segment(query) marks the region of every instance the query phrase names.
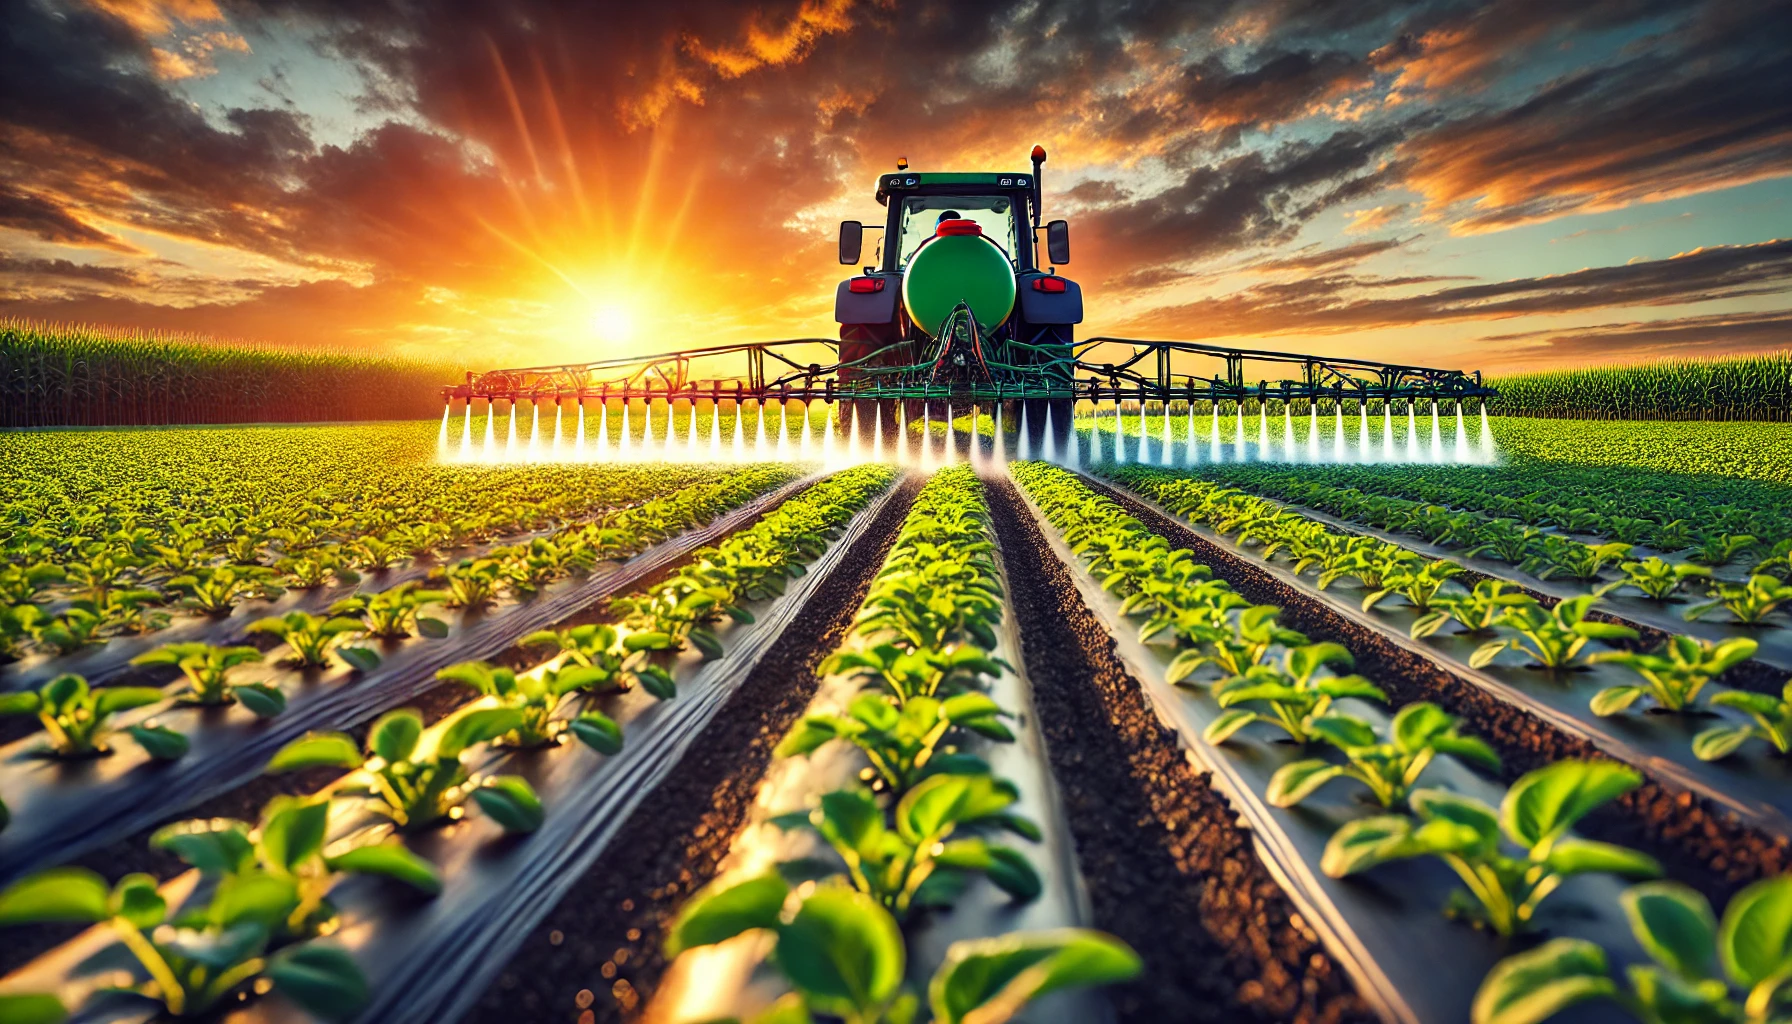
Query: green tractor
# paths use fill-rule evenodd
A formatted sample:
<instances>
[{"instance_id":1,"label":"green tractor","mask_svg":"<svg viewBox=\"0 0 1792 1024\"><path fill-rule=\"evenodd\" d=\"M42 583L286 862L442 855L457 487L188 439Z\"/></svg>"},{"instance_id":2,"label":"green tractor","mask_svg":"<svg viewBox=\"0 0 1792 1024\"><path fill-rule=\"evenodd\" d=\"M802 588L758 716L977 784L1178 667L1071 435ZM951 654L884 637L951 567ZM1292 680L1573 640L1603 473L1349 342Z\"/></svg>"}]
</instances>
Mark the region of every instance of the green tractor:
<instances>
[{"instance_id":1,"label":"green tractor","mask_svg":"<svg viewBox=\"0 0 1792 1024\"><path fill-rule=\"evenodd\" d=\"M1069 229L1064 219L1042 223L1041 171L1046 150L1033 147L1030 172L916 172L899 159L896 172L879 176L875 198L887 211L874 261L837 287L836 312L840 335L838 381L847 390L881 379L925 384L931 393L1013 386L1015 391L1064 396L1022 399L1034 431L1050 420L1067 427L1073 407L1073 330L1083 317L1081 288L1055 270L1069 261ZM839 262L856 266L862 258L865 230L880 227L847 220L840 229ZM882 415L887 429L895 424L891 402L859 401L859 416ZM908 411L911 421L920 413L917 402Z\"/></svg>"}]
</instances>

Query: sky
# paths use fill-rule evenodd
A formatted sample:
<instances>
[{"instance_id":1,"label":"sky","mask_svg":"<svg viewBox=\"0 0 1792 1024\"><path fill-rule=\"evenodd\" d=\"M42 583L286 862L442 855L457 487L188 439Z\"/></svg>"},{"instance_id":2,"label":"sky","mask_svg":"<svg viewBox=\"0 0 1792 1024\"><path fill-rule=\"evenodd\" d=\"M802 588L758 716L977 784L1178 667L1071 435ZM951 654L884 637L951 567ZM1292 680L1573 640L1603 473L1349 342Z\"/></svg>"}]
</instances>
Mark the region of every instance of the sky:
<instances>
[{"instance_id":1,"label":"sky","mask_svg":"<svg viewBox=\"0 0 1792 1024\"><path fill-rule=\"evenodd\" d=\"M501 366L568 362L756 339L832 336L838 221L882 222L874 178L904 156L916 170L1025 170L1031 145L1044 144L1046 215L1071 222L1071 275L1085 290L1084 335L1179 339L1493 372L1792 348L1792 5L1784 1L1498 0L1476 3L1387 0L1028 0L1022 3L507 0L0 0L0 317L74 321Z\"/></svg>"}]
</instances>

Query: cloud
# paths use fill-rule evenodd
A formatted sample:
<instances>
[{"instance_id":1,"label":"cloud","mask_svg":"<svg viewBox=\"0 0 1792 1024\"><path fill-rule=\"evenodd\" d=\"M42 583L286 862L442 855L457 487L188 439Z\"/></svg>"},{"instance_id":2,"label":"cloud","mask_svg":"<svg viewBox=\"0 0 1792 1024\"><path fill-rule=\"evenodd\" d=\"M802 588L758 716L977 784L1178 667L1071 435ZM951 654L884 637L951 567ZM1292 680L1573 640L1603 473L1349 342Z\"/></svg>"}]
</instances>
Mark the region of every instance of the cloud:
<instances>
[{"instance_id":1,"label":"cloud","mask_svg":"<svg viewBox=\"0 0 1792 1024\"><path fill-rule=\"evenodd\" d=\"M1721 313L1643 321L1632 321L1484 336L1481 341L1502 344L1486 361L1487 365L1532 364L1546 360L1575 361L1693 356L1700 357L1787 349L1792 333L1792 308L1765 311Z\"/></svg>"},{"instance_id":2,"label":"cloud","mask_svg":"<svg viewBox=\"0 0 1792 1024\"><path fill-rule=\"evenodd\" d=\"M1409 240L1388 239L1362 242L1323 249L1317 245L1307 247L1289 256L1256 262L1245 268L1254 272L1268 273L1281 271L1331 269L1358 263L1385 252L1400 248Z\"/></svg>"},{"instance_id":3,"label":"cloud","mask_svg":"<svg viewBox=\"0 0 1792 1024\"><path fill-rule=\"evenodd\" d=\"M0 252L0 279L46 278L73 281L90 282L121 287L140 283L142 279L130 268L77 263L64 259L48 259L18 258Z\"/></svg>"},{"instance_id":4,"label":"cloud","mask_svg":"<svg viewBox=\"0 0 1792 1024\"><path fill-rule=\"evenodd\" d=\"M68 208L43 196L22 191L0 184L0 225L27 232L43 240L71 245L96 247L134 253L139 251L113 235L92 227L77 218Z\"/></svg>"},{"instance_id":5,"label":"cloud","mask_svg":"<svg viewBox=\"0 0 1792 1024\"><path fill-rule=\"evenodd\" d=\"M1350 219L1345 229L1346 234L1359 234L1377 230L1387 226L1402 218L1410 208L1410 204L1400 203L1372 207L1350 213Z\"/></svg>"}]
</instances>

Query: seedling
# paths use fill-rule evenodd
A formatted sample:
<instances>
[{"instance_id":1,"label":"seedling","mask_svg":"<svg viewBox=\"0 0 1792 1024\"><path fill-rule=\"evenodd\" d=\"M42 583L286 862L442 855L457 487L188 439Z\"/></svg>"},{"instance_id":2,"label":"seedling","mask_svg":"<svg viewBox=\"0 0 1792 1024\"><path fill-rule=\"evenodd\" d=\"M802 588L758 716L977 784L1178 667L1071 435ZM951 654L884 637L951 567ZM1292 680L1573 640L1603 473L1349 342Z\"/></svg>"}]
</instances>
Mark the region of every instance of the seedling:
<instances>
[{"instance_id":1,"label":"seedling","mask_svg":"<svg viewBox=\"0 0 1792 1024\"><path fill-rule=\"evenodd\" d=\"M1763 1024L1784 1019L1787 980L1792 977L1792 877L1779 876L1754 883L1732 897L1720 925L1704 896L1687 886L1666 880L1633 886L1620 897L1634 936L1653 962L1626 967L1627 989L1610 976L1605 950L1590 941L1564 936L1500 961L1483 980L1472 1005L1472 1024L1536 1024L1569 1007L1593 999L1611 999L1638 1020L1652 1022L1729 1022Z\"/></svg>"},{"instance_id":2,"label":"seedling","mask_svg":"<svg viewBox=\"0 0 1792 1024\"><path fill-rule=\"evenodd\" d=\"M1583 582L1595 582L1606 567L1620 563L1631 549L1631 545L1618 542L1591 545L1552 536L1545 536L1540 543L1540 550L1519 566L1522 570L1545 580L1558 576L1565 576Z\"/></svg>"},{"instance_id":3,"label":"seedling","mask_svg":"<svg viewBox=\"0 0 1792 1024\"><path fill-rule=\"evenodd\" d=\"M266 770L275 773L320 766L360 769L361 777L351 780L352 790L368 796L370 808L392 819L400 829L417 830L445 819L470 796L508 832L530 832L541 825L542 805L524 780L510 775L472 781L462 759L467 747L501 737L522 725L522 713L514 708L474 708L461 711L444 722L431 749L422 743L424 730L421 714L407 707L383 715L370 730L365 758L348 735L341 733L311 733L287 745L275 755Z\"/></svg>"},{"instance_id":4,"label":"seedling","mask_svg":"<svg viewBox=\"0 0 1792 1024\"><path fill-rule=\"evenodd\" d=\"M1501 651L1509 649L1532 655L1543 669L1553 672L1573 668L1588 640L1635 639L1638 635L1634 629L1623 625L1588 620L1586 616L1603 590L1596 593L1563 600L1547 611L1539 605L1516 605L1507 609L1497 622L1499 626L1513 630L1520 635L1487 642L1472 653L1469 663L1472 668L1481 668L1490 663Z\"/></svg>"},{"instance_id":5,"label":"seedling","mask_svg":"<svg viewBox=\"0 0 1792 1024\"><path fill-rule=\"evenodd\" d=\"M1751 569L1751 575L1767 574L1784 581L1792 581L1792 538L1786 538L1774 545L1767 555Z\"/></svg>"},{"instance_id":6,"label":"seedling","mask_svg":"<svg viewBox=\"0 0 1792 1024\"><path fill-rule=\"evenodd\" d=\"M45 617L42 608L33 604L0 604L0 657L17 658L22 652L24 642L37 636L38 627Z\"/></svg>"},{"instance_id":7,"label":"seedling","mask_svg":"<svg viewBox=\"0 0 1792 1024\"><path fill-rule=\"evenodd\" d=\"M620 642L616 629L606 624L587 624L559 631L543 630L524 636L520 642L524 647L551 646L563 654L569 663L596 669L601 675L581 688L593 693L627 689L633 681L633 674L625 669L624 665L631 652L625 644Z\"/></svg>"},{"instance_id":8,"label":"seedling","mask_svg":"<svg viewBox=\"0 0 1792 1024\"><path fill-rule=\"evenodd\" d=\"M1755 574L1744 584L1718 583L1712 588L1714 599L1691 607L1683 614L1686 621L1693 621L1720 607L1726 608L1742 624L1757 625L1782 605L1792 601L1792 584L1783 583L1772 575Z\"/></svg>"},{"instance_id":9,"label":"seedling","mask_svg":"<svg viewBox=\"0 0 1792 1024\"><path fill-rule=\"evenodd\" d=\"M318 545L276 560L275 568L284 575L284 584L295 589L314 589L334 579L339 584L351 584L359 582L360 576L350 568L347 560L339 554L333 545Z\"/></svg>"},{"instance_id":10,"label":"seedling","mask_svg":"<svg viewBox=\"0 0 1792 1024\"><path fill-rule=\"evenodd\" d=\"M398 843L365 844L327 856L325 842L329 813L329 798L301 798L280 795L265 805L258 826L228 818L196 819L172 823L153 833L150 846L170 853L214 880L230 877L242 878L260 874L290 881L298 898L276 932L297 939L311 936L337 915L326 899L329 891L344 873L387 875L431 895L440 892L442 881L436 868Z\"/></svg>"},{"instance_id":11,"label":"seedling","mask_svg":"<svg viewBox=\"0 0 1792 1024\"><path fill-rule=\"evenodd\" d=\"M836 738L854 744L865 753L882 784L900 796L925 777L940 771L988 771L979 759L964 754L935 756L950 729L958 726L998 742L1011 742L1015 736L1001 720L1007 714L987 695L969 691L942 701L927 697L913 697L899 707L879 694L863 693L850 704L845 714L819 714L806 716L775 749L775 757L804 756Z\"/></svg>"},{"instance_id":12,"label":"seedling","mask_svg":"<svg viewBox=\"0 0 1792 1024\"><path fill-rule=\"evenodd\" d=\"M1622 562L1620 569L1624 575L1623 585L1633 587L1651 600L1667 601L1691 579L1711 577L1711 570L1705 567L1688 563L1671 563L1653 556L1641 561Z\"/></svg>"},{"instance_id":13,"label":"seedling","mask_svg":"<svg viewBox=\"0 0 1792 1024\"><path fill-rule=\"evenodd\" d=\"M498 588L504 576L502 563L496 560L488 559L464 559L442 571L448 596L444 603L450 607L476 609L492 603L497 599Z\"/></svg>"},{"instance_id":14,"label":"seedling","mask_svg":"<svg viewBox=\"0 0 1792 1024\"><path fill-rule=\"evenodd\" d=\"M669 959L688 949L720 943L749 931L766 930L776 936L772 960L794 990L755 1020L762 1023L810 1021L815 1013L839 1018L849 1024L911 1024L921 1016L920 998L905 987L906 949L899 925L886 909L864 894L836 884L799 891L800 904L788 916L784 910L793 897L790 885L776 875L767 875L730 885L716 885L698 895L681 910L666 940ZM934 1024L1007 1024L1031 1001L1056 991L1116 983L1137 977L1143 964L1129 946L1104 933L1079 929L1047 930L953 943L929 983L927 997Z\"/></svg>"},{"instance_id":15,"label":"seedling","mask_svg":"<svg viewBox=\"0 0 1792 1024\"><path fill-rule=\"evenodd\" d=\"M259 717L266 718L280 713L286 706L285 696L278 687L265 683L233 683L228 678L228 671L236 666L262 661L261 651L249 646L222 647L201 643L181 643L167 645L133 659L131 664L137 666L174 666L179 668L188 682L188 690L180 696L185 701L203 706L220 706L239 701Z\"/></svg>"},{"instance_id":16,"label":"seedling","mask_svg":"<svg viewBox=\"0 0 1792 1024\"><path fill-rule=\"evenodd\" d=\"M1545 535L1543 531L1534 527L1520 526L1510 519L1497 519L1484 525L1475 535L1476 543L1464 552L1464 557L1475 557L1485 554L1513 565L1519 565L1527 560Z\"/></svg>"},{"instance_id":17,"label":"seedling","mask_svg":"<svg viewBox=\"0 0 1792 1024\"><path fill-rule=\"evenodd\" d=\"M1006 666L972 645L955 645L946 649L905 651L894 644L879 644L868 649L838 652L820 666L824 674L845 674L862 678L880 686L894 698L899 706L916 697L947 697L982 688L984 676L998 677Z\"/></svg>"},{"instance_id":18,"label":"seedling","mask_svg":"<svg viewBox=\"0 0 1792 1024\"><path fill-rule=\"evenodd\" d=\"M343 617L324 618L299 611L293 611L280 616L258 620L248 627L248 632L274 635L286 643L292 653L288 660L301 667L320 667L328 664L328 655L340 637L362 631L362 624L359 620ZM360 649L360 653L352 658L344 651L345 659L358 668L367 669L378 665L378 657L368 650ZM367 657L372 659L372 665L364 664Z\"/></svg>"},{"instance_id":19,"label":"seedling","mask_svg":"<svg viewBox=\"0 0 1792 1024\"><path fill-rule=\"evenodd\" d=\"M191 573L171 578L164 584L171 590L185 595L183 605L208 615L217 616L227 615L239 602L252 598L272 598L285 591L272 581L278 574L264 566L227 566L195 568Z\"/></svg>"},{"instance_id":20,"label":"seedling","mask_svg":"<svg viewBox=\"0 0 1792 1024\"><path fill-rule=\"evenodd\" d=\"M371 638L394 639L408 637L414 632L425 637L440 638L448 634L448 625L439 619L420 614L428 604L447 602L449 594L444 591L423 589L416 581L405 581L375 595L355 595L335 602L328 610L331 617L360 617L362 631Z\"/></svg>"},{"instance_id":21,"label":"seedling","mask_svg":"<svg viewBox=\"0 0 1792 1024\"><path fill-rule=\"evenodd\" d=\"M1439 595L1432 603L1432 609L1413 623L1410 634L1415 639L1433 635L1446 623L1453 619L1463 626L1466 634L1473 635L1490 633L1510 609L1537 605L1536 599L1525 593L1506 593L1507 581L1485 580L1476 584L1470 593L1461 595Z\"/></svg>"},{"instance_id":22,"label":"seedling","mask_svg":"<svg viewBox=\"0 0 1792 1024\"><path fill-rule=\"evenodd\" d=\"M1448 560L1436 560L1421 566L1402 564L1387 575L1381 589L1372 592L1364 598L1362 609L1366 612L1391 593L1405 598L1416 610L1428 612L1446 581L1464 571L1460 565Z\"/></svg>"},{"instance_id":23,"label":"seedling","mask_svg":"<svg viewBox=\"0 0 1792 1024\"><path fill-rule=\"evenodd\" d=\"M1407 705L1392 719L1391 742L1380 742L1371 725L1357 718L1334 713L1315 718L1307 727L1312 734L1338 748L1349 759L1346 765L1335 765L1315 758L1283 765L1270 779L1266 795L1272 806L1294 806L1334 778L1351 778L1365 784L1382 808L1402 807L1413 786L1438 753L1448 754L1496 772L1501 765L1498 756L1482 739L1459 734L1460 721L1428 701Z\"/></svg>"},{"instance_id":24,"label":"seedling","mask_svg":"<svg viewBox=\"0 0 1792 1024\"><path fill-rule=\"evenodd\" d=\"M152 876L132 873L110 889L99 875L85 868L55 868L28 877L0 892L0 925L75 922L107 924L139 963L149 979L124 989L161 1004L172 1017L199 1015L220 1005L227 997L260 976L305 1011L331 1020L349 1017L367 1001L368 983L348 955L335 947L309 943L287 946L269 955L270 939L300 900L293 880L255 870L223 877L206 906L184 908L169 922L169 909ZM60 1020L67 1012L56 995L34 996L35 1020Z\"/></svg>"},{"instance_id":25,"label":"seedling","mask_svg":"<svg viewBox=\"0 0 1792 1024\"><path fill-rule=\"evenodd\" d=\"M1782 757L1792 751L1792 681L1788 681L1778 698L1769 695L1740 690L1720 692L1711 698L1710 704L1734 708L1748 715L1754 723L1749 725L1718 725L1700 732L1693 740L1692 750L1699 759L1709 761L1718 760L1733 753L1749 739L1757 737L1769 742Z\"/></svg>"},{"instance_id":26,"label":"seedling","mask_svg":"<svg viewBox=\"0 0 1792 1024\"><path fill-rule=\"evenodd\" d=\"M1592 697L1591 708L1597 716L1609 716L1627 710L1639 697L1650 696L1662 710L1678 712L1689 708L1696 700L1706 683L1731 667L1753 656L1758 646L1756 641L1746 638L1733 638L1714 644L1685 635L1671 637L1661 654L1641 654L1625 651L1601 652L1590 657L1588 662L1619 664L1637 673L1646 682L1645 686L1614 686L1603 689Z\"/></svg>"},{"instance_id":27,"label":"seedling","mask_svg":"<svg viewBox=\"0 0 1792 1024\"><path fill-rule=\"evenodd\" d=\"M1559 761L1519 778L1508 791L1497 810L1474 798L1439 789L1415 789L1408 798L1416 818L1389 814L1348 822L1332 835L1321 858L1322 871L1338 879L1384 864L1423 856L1437 856L1452 868L1468 888L1454 892L1446 911L1506 937L1529 927L1541 902L1571 875L1597 871L1633 878L1658 878L1662 868L1653 858L1621 846L1571 837L1567 833L1585 814L1641 785L1641 774L1614 761ZM1501 835L1524 851L1520 857L1508 854L1501 849Z\"/></svg>"},{"instance_id":28,"label":"seedling","mask_svg":"<svg viewBox=\"0 0 1792 1024\"><path fill-rule=\"evenodd\" d=\"M50 562L40 562L30 565L8 563L0 566L0 605L20 605L35 601L42 592L51 585L65 581L68 575L62 568Z\"/></svg>"},{"instance_id":29,"label":"seedling","mask_svg":"<svg viewBox=\"0 0 1792 1024\"><path fill-rule=\"evenodd\" d=\"M499 745L528 748L557 743L567 731L599 753L614 754L622 748L621 726L600 712L590 709L569 720L555 716L567 694L607 689L613 680L603 670L576 663L517 676L511 669L471 660L437 671L437 680L461 683L498 702L499 706L519 711L521 719L517 726L497 739Z\"/></svg>"},{"instance_id":30,"label":"seedling","mask_svg":"<svg viewBox=\"0 0 1792 1024\"><path fill-rule=\"evenodd\" d=\"M166 698L160 689L149 687L106 687L92 690L82 676L66 673L49 681L37 692L19 692L0 695L0 715L36 714L50 740L50 753L59 758L82 758L110 754L108 719L116 713L161 702ZM153 759L172 760L185 754L189 745L185 735L146 723L130 726L126 730Z\"/></svg>"},{"instance_id":31,"label":"seedling","mask_svg":"<svg viewBox=\"0 0 1792 1024\"><path fill-rule=\"evenodd\" d=\"M1269 664L1253 665L1244 673L1219 682L1213 692L1221 708L1228 709L1209 724L1203 734L1208 743L1222 743L1251 722L1263 722L1284 730L1297 743L1306 744L1315 737L1310 730L1311 722L1327 713L1335 700L1344 696L1386 702L1385 693L1361 676L1317 677L1320 669L1331 664L1350 668L1354 663L1350 652L1339 644L1327 642L1296 647L1285 652L1280 666ZM1237 706L1247 703L1261 704L1268 713Z\"/></svg>"},{"instance_id":32,"label":"seedling","mask_svg":"<svg viewBox=\"0 0 1792 1024\"><path fill-rule=\"evenodd\" d=\"M1690 556L1691 560L1710 566L1717 567L1729 564L1742 554L1758 546L1759 541L1756 537L1744 534L1734 534L1712 533L1703 538L1697 550Z\"/></svg>"},{"instance_id":33,"label":"seedling","mask_svg":"<svg viewBox=\"0 0 1792 1024\"><path fill-rule=\"evenodd\" d=\"M1241 611L1236 629L1227 627L1206 635L1206 641L1198 648L1184 651L1173 660L1166 670L1166 678L1173 683L1186 679L1203 664L1213 664L1229 677L1241 676L1262 663L1274 646L1293 648L1307 644L1307 637L1300 632L1282 627L1277 620L1282 609L1272 605L1257 605Z\"/></svg>"},{"instance_id":34,"label":"seedling","mask_svg":"<svg viewBox=\"0 0 1792 1024\"><path fill-rule=\"evenodd\" d=\"M1026 858L1011 848L988 841L978 832L1011 831L1036 841L1040 837L1036 824L1007 812L1018 796L1013 785L986 774L929 776L901 797L894 812L895 828L886 827L884 813L873 793L861 787L824 794L818 807L800 819L801 826L815 829L840 858L852 887L874 898L901 921L916 907L945 907L954 903L973 874L981 873L1015 900L1032 900L1040 894L1042 882ZM790 874L811 874L816 866L806 861L784 865ZM799 821L787 818L779 823L794 827Z\"/></svg>"}]
</instances>

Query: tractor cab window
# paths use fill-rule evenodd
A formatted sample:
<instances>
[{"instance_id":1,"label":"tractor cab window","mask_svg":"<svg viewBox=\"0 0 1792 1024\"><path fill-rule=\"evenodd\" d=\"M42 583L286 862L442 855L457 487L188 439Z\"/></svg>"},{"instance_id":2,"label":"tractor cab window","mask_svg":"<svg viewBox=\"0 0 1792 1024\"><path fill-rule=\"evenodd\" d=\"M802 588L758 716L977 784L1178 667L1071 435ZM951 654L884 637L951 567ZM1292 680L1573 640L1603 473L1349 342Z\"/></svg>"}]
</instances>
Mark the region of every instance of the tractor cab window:
<instances>
[{"instance_id":1,"label":"tractor cab window","mask_svg":"<svg viewBox=\"0 0 1792 1024\"><path fill-rule=\"evenodd\" d=\"M956 211L962 218L978 222L984 235L1002 249L1012 263L1015 258L1016 232L1013 202L1006 196L955 196L933 195L908 197L904 200L900 233L898 270L905 268L921 245L934 236L940 214L946 211Z\"/></svg>"}]
</instances>

